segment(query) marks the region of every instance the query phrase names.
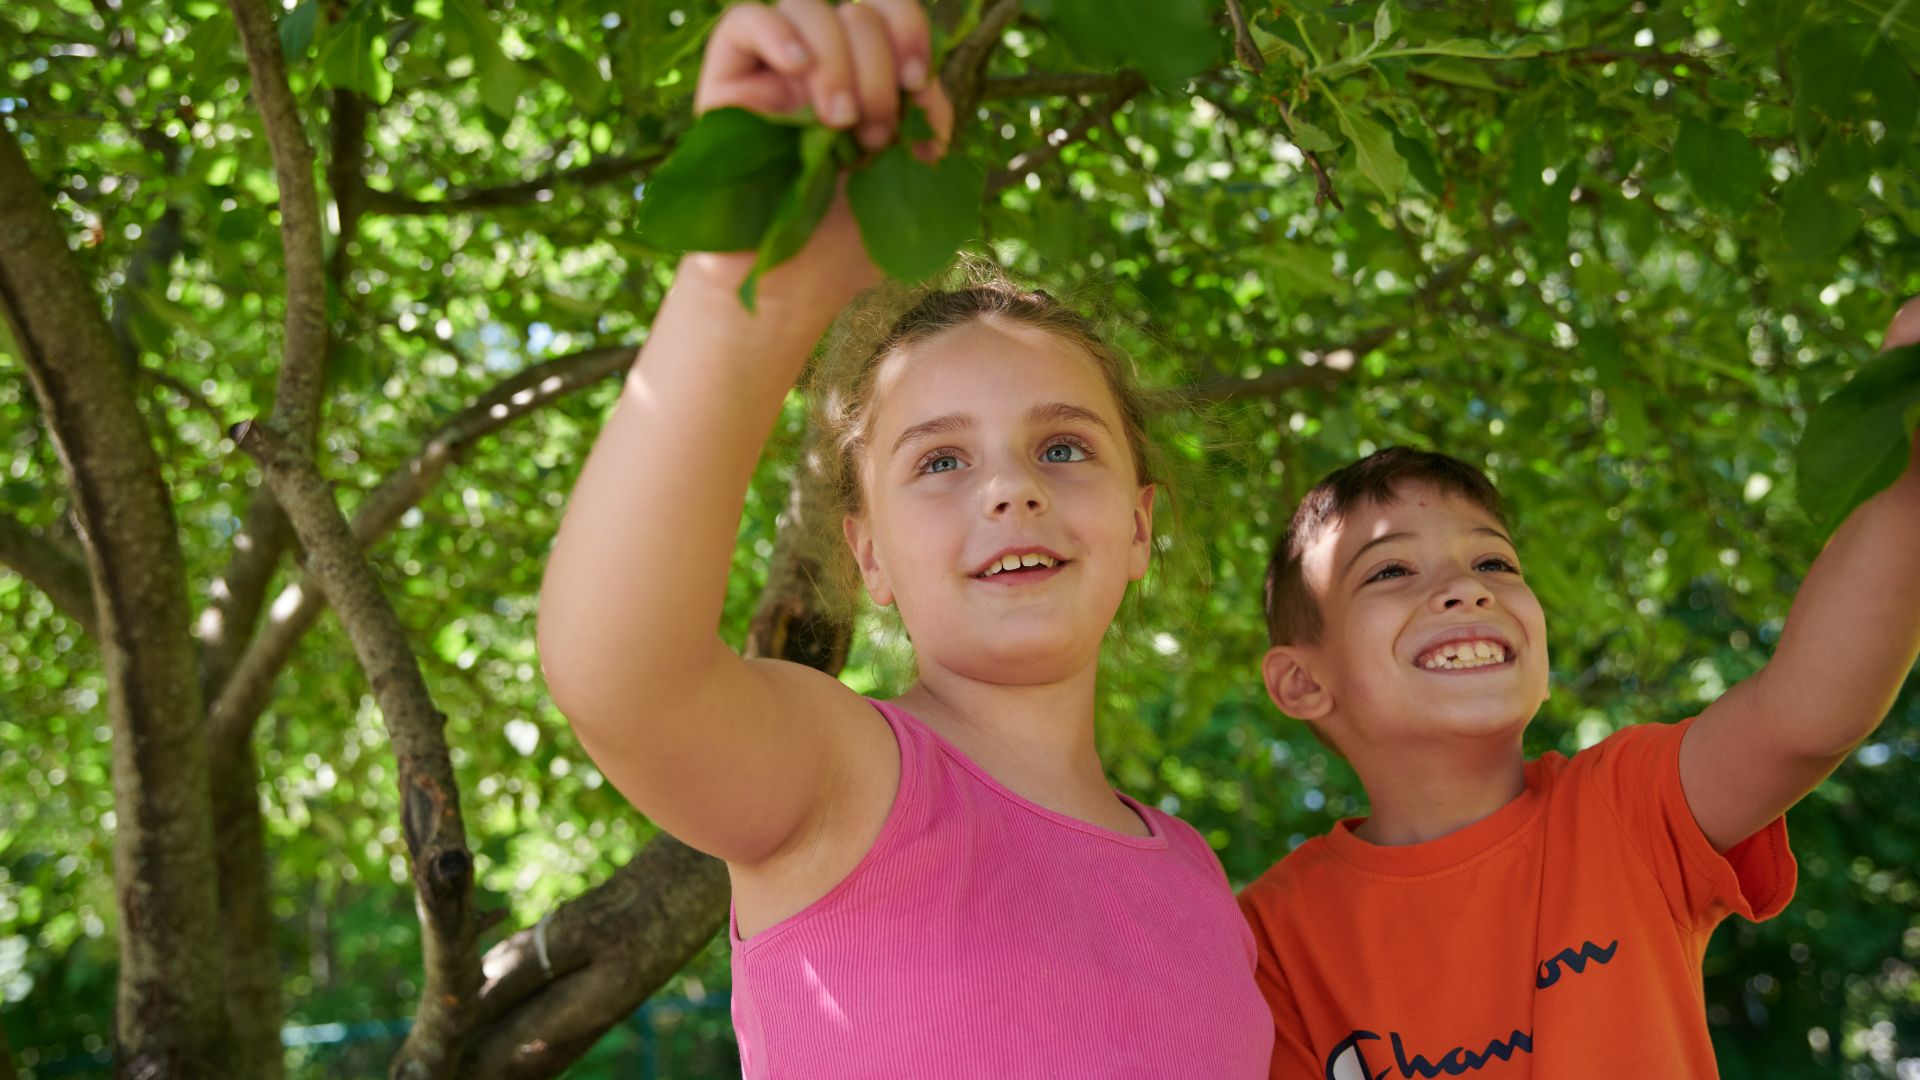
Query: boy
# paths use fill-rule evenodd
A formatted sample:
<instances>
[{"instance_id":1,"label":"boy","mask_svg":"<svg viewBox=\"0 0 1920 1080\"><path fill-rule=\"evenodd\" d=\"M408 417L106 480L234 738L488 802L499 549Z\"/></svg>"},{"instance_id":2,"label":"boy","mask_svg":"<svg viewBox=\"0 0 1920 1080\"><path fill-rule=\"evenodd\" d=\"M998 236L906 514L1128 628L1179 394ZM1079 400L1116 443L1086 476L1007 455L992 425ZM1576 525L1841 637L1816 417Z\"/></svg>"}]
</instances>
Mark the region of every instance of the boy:
<instances>
[{"instance_id":1,"label":"boy","mask_svg":"<svg viewBox=\"0 0 1920 1080\"><path fill-rule=\"evenodd\" d=\"M1391 448L1334 473L1305 498L1272 558L1266 592L1271 641L1262 672L1271 698L1350 760L1368 792L1372 812L1303 845L1247 888L1240 899L1259 942L1259 979L1276 1021L1272 1077L1366 1080L1467 1075L1507 1080L1716 1076L1702 1002L1700 961L1712 929L1731 912L1756 921L1776 914L1791 896L1796 874L1781 815L1830 773L1881 721L1920 649L1920 442L1901 478L1850 515L1809 570L1770 663L1688 722L1631 727L1570 758L1522 759L1521 733L1548 691L1546 628L1490 484L1475 468L1442 455ZM1920 341L1920 299L1895 316L1885 347Z\"/></svg>"}]
</instances>

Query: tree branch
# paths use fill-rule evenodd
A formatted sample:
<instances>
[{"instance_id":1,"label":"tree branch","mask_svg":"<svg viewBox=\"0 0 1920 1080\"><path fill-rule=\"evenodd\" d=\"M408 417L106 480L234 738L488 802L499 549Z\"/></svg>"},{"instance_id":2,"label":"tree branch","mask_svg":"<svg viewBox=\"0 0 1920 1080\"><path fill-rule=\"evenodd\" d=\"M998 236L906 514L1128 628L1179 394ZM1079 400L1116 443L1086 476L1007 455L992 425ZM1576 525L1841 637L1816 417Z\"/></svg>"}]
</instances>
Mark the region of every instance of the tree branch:
<instances>
[{"instance_id":1,"label":"tree branch","mask_svg":"<svg viewBox=\"0 0 1920 1080\"><path fill-rule=\"evenodd\" d=\"M1235 34L1235 56L1242 65L1257 73L1264 70L1266 62L1253 37L1240 0L1226 0L1226 5Z\"/></svg>"},{"instance_id":2,"label":"tree branch","mask_svg":"<svg viewBox=\"0 0 1920 1080\"><path fill-rule=\"evenodd\" d=\"M1119 109L1146 87L1146 80L1136 73L1124 72L1115 91L1096 105L1084 109L1073 128L1051 133L1044 144L1016 155L1006 166L990 175L987 185L987 194L991 196L1021 181L1024 177L1057 158L1065 147L1082 139L1093 129L1108 122Z\"/></svg>"},{"instance_id":3,"label":"tree branch","mask_svg":"<svg viewBox=\"0 0 1920 1080\"><path fill-rule=\"evenodd\" d=\"M0 563L12 569L41 590L62 614L79 624L89 636L97 636L95 604L91 579L83 558L10 517L0 516Z\"/></svg>"},{"instance_id":4,"label":"tree branch","mask_svg":"<svg viewBox=\"0 0 1920 1080\"><path fill-rule=\"evenodd\" d=\"M440 199L421 199L368 187L363 190L365 212L386 215L431 215L475 211L540 202L550 198L556 189L573 186L585 186L638 176L665 159L664 151L643 155L600 159L583 166L550 172L521 183L471 189Z\"/></svg>"},{"instance_id":5,"label":"tree branch","mask_svg":"<svg viewBox=\"0 0 1920 1080\"><path fill-rule=\"evenodd\" d=\"M1039 97L1076 96L1091 94L1113 94L1121 91L1139 76L1129 71L1107 73L1097 72L1052 73L1036 72L1023 75L990 78L981 83L977 102Z\"/></svg>"},{"instance_id":6,"label":"tree branch","mask_svg":"<svg viewBox=\"0 0 1920 1080\"><path fill-rule=\"evenodd\" d=\"M473 859L466 842L457 786L444 733L445 717L434 705L400 621L363 554L330 489L309 456L263 424L248 421L233 428L234 442L257 461L305 550L307 572L331 602L369 680L396 757L403 825L422 930L424 982L412 1027L394 1062L393 1076L417 1080L454 1076L480 983L473 898Z\"/></svg>"},{"instance_id":7,"label":"tree branch","mask_svg":"<svg viewBox=\"0 0 1920 1080\"><path fill-rule=\"evenodd\" d=\"M730 884L723 864L662 833L604 883L556 908L536 926L520 930L491 949L483 962L486 979L474 1020L477 1036L462 1066L461 1076L470 1080L529 1080L554 1076L598 1041L612 1025L625 1018L704 946L724 923Z\"/></svg>"},{"instance_id":8,"label":"tree branch","mask_svg":"<svg viewBox=\"0 0 1920 1080\"><path fill-rule=\"evenodd\" d=\"M314 181L315 156L287 80L279 36L268 0L230 0L251 76L253 98L261 117L276 170L287 290L283 346L272 416L302 447L315 447L323 402L325 367L331 340L326 309L328 281L317 190ZM233 662L251 634L269 583L291 537L284 517L269 495L254 497L234 543L232 559L220 577L213 601L195 625L203 643L200 674L204 694L211 698L225 685Z\"/></svg>"},{"instance_id":9,"label":"tree branch","mask_svg":"<svg viewBox=\"0 0 1920 1080\"><path fill-rule=\"evenodd\" d=\"M405 512L420 501L445 471L478 440L524 416L630 366L637 347L622 345L585 350L534 365L502 381L473 403L448 418L409 460L388 473L358 506L351 526L356 541L364 549L372 546L391 531ZM275 600L266 623L238 661L208 712L212 738L223 744L246 739L271 698L274 684L299 642L327 604L321 592L305 581L292 584Z\"/></svg>"},{"instance_id":10,"label":"tree branch","mask_svg":"<svg viewBox=\"0 0 1920 1080\"><path fill-rule=\"evenodd\" d=\"M230 0L251 76L252 92L275 164L287 284L285 337L272 418L305 448L314 445L322 402L325 361L329 347L324 246L318 197L314 181L314 152L306 137L301 116L288 84L280 40L267 0Z\"/></svg>"},{"instance_id":11,"label":"tree branch","mask_svg":"<svg viewBox=\"0 0 1920 1080\"><path fill-rule=\"evenodd\" d=\"M1005 29L1019 13L1020 0L987 0L988 5L981 15L979 22L967 36L950 49L942 67L941 79L953 104L956 120L964 121L977 101L982 76L993 51L998 45Z\"/></svg>"}]
</instances>

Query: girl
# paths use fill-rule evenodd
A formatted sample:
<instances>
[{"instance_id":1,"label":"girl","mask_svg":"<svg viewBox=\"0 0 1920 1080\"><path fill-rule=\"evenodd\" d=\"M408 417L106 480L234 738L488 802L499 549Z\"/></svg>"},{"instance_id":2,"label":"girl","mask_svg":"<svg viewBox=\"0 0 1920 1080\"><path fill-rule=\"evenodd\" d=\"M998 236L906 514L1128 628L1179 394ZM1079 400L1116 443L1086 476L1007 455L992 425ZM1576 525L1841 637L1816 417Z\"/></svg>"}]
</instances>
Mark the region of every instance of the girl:
<instances>
[{"instance_id":1,"label":"girl","mask_svg":"<svg viewBox=\"0 0 1920 1080\"><path fill-rule=\"evenodd\" d=\"M876 277L842 196L804 251L762 278L756 315L736 299L752 253L686 256L624 391L580 477L548 567L538 625L552 694L607 777L658 825L727 863L733 886L734 1016L747 1077L1253 1077L1265 1075L1273 1025L1253 980L1253 945L1216 859L1193 828L1112 791L1095 752L1094 707L1098 649L1128 586L1147 570L1154 489L1146 472L1139 397L1122 365L1085 324L1043 295L992 285L932 296L902 319L839 393L823 393L848 549L873 600L897 606L915 650L918 680L894 702L870 702L809 667L737 657L716 638L735 530L754 462L789 388L833 314ZM871 0L834 9L817 0L730 9L708 47L695 105L786 112L805 106L875 148L891 140L905 89L946 139L952 112L931 73L927 23L913 0Z\"/></svg>"}]
</instances>

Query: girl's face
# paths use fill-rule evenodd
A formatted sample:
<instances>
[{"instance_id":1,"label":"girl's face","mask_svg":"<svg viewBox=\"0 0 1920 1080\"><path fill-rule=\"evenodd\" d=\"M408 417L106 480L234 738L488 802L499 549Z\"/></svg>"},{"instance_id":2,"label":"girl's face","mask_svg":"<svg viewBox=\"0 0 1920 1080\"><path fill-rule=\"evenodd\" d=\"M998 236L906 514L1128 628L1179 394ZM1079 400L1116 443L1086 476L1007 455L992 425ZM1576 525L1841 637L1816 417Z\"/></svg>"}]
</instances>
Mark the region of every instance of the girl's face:
<instances>
[{"instance_id":1,"label":"girl's face","mask_svg":"<svg viewBox=\"0 0 1920 1080\"><path fill-rule=\"evenodd\" d=\"M1130 582L1144 576L1149 558L1153 489L1137 482L1118 406L1093 358L1071 342L1019 323L976 319L887 358L875 379L876 410L861 465L866 512L846 519L845 531L870 593L878 604L897 604L923 671L935 667L986 683L1021 685L1063 681L1096 662L1100 644Z\"/></svg>"}]
</instances>

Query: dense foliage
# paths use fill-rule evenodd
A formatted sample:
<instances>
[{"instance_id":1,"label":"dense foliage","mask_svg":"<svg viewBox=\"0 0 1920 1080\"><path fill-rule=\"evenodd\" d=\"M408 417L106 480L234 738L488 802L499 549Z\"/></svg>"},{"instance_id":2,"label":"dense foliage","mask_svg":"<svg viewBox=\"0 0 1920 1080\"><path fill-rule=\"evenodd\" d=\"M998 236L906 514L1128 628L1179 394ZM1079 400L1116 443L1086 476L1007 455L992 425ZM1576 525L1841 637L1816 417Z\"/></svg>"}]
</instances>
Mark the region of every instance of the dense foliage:
<instances>
[{"instance_id":1,"label":"dense foliage","mask_svg":"<svg viewBox=\"0 0 1920 1080\"><path fill-rule=\"evenodd\" d=\"M1529 735L1531 749L1574 750L1625 724L1685 717L1762 663L1822 533L1796 505L1794 449L1810 408L1870 356L1898 299L1920 291L1920 11L1899 0L1658 0L1181 4L1210 20L1198 38L1126 19L1092 20L1112 41L1060 32L1088 0L1029 0L1003 31L958 146L986 179L983 250L1052 291L1102 301L1118 338L1156 383L1190 392L1159 424L1176 471L1157 568L1113 635L1102 739L1117 784L1199 825L1239 883L1358 805L1355 779L1261 692L1259 582L1271 538L1306 485L1356 455L1393 442L1431 445L1484 463L1508 497L1554 643L1554 693ZM301 0L278 14L292 80L327 178L334 339L321 461L348 508L446 416L505 375L543 357L642 339L674 264L638 227L647 179L686 130L693 68L719 5L695 0ZM23 147L139 364L199 606L214 597L255 471L223 434L270 400L285 288L272 169L229 11L211 0L11 0L0 12L0 120ZM373 554L449 724L484 896L522 926L623 863L653 831L602 782L541 690L530 614L560 505L616 384L537 410L478 445ZM1920 1057L1920 814L1905 796L1920 758L1920 695L1911 681L1884 730L1789 818L1802 873L1799 899L1774 923L1724 928L1707 960L1709 1013L1726 1076L1910 1075ZM110 872L112 808L98 656L84 631L18 575L0 573L0 1020L26 1076L105 1069L119 918ZM389 755L363 673L330 619L299 652L256 739L289 1024L359 1023L406 1015L421 976ZM19 364L0 340L0 514L59 536L69 497ZM738 640L766 574L804 422L797 396L747 499L723 630ZM861 691L888 692L906 671L891 623L864 618L844 678ZM696 1000L725 989L724 945L715 945L665 993ZM1123 73L1142 33L1165 46Z\"/></svg>"}]
</instances>

